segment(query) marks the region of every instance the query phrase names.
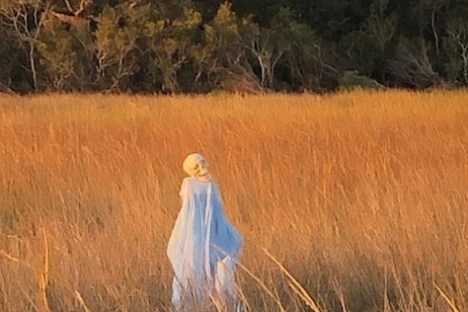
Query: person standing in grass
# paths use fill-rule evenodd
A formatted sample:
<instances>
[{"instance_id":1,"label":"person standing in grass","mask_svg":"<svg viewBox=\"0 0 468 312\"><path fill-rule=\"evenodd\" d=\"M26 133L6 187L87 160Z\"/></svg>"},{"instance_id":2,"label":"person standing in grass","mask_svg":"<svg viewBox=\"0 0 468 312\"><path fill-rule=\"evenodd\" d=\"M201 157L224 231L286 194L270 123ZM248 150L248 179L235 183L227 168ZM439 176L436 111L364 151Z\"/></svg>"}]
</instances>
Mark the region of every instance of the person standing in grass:
<instances>
[{"instance_id":1,"label":"person standing in grass","mask_svg":"<svg viewBox=\"0 0 468 312\"><path fill-rule=\"evenodd\" d=\"M220 191L208 169L208 163L202 155L195 153L187 156L183 164L183 169L190 176L183 179L180 192L182 206L175 223L168 245L167 253L174 272L172 302L177 311L197 311L201 307L205 307L210 301L226 310L240 310L240 306L235 285L234 273L243 245L243 239L236 229L226 220Z\"/></svg>"}]
</instances>

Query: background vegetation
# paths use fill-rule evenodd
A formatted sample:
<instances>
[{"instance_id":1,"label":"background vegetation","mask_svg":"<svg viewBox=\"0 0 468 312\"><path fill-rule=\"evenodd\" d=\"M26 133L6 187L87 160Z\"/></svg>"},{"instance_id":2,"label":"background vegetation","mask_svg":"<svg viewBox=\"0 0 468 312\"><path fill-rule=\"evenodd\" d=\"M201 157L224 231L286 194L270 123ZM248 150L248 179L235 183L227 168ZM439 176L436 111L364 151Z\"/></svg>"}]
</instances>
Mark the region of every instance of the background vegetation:
<instances>
[{"instance_id":1,"label":"background vegetation","mask_svg":"<svg viewBox=\"0 0 468 312\"><path fill-rule=\"evenodd\" d=\"M386 86L422 89L437 86L459 87L468 85L468 2L464 0L362 0L358 1L338 0L234 0L230 3L217 0L99 0L1 0L0 5L0 34L3 43L0 49L0 91L22 92L39 91L94 91L180 93L208 92L214 90L253 92L264 90L299 91L307 90L320 92L355 86L379 88Z\"/></svg>"},{"instance_id":2,"label":"background vegetation","mask_svg":"<svg viewBox=\"0 0 468 312\"><path fill-rule=\"evenodd\" d=\"M3 96L0 100L0 307L1 312L36 311L169 311L172 273L164 251L179 208L178 190L184 174L180 165L187 153L199 151L206 155L223 193L228 216L244 235L246 243L239 275L239 284L250 311L310 311L311 300L303 297L293 282L267 254L273 255L307 291L318 306L317 311L389 312L394 311L467 311L468 307L468 128L468 94L464 92L411 93L400 91L347 93L324 96L311 95L219 96L166 96L162 97L46 95L31 97Z\"/></svg>"}]
</instances>

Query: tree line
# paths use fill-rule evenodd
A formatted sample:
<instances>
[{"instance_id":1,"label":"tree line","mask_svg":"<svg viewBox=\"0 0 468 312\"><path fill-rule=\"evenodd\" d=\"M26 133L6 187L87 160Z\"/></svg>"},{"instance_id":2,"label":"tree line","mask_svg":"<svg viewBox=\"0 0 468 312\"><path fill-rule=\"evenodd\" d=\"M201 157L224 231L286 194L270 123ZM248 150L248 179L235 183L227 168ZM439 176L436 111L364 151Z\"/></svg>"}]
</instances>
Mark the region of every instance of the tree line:
<instances>
[{"instance_id":1,"label":"tree line","mask_svg":"<svg viewBox=\"0 0 468 312\"><path fill-rule=\"evenodd\" d=\"M272 90L285 91L312 91L321 92L357 86L374 88L397 87L422 89L440 86L460 87L468 85L468 0L234 0L227 2L215 0L0 0L0 91L21 93L49 91L114 92L155 92L159 93L206 92L217 90L252 92Z\"/></svg>"}]
</instances>

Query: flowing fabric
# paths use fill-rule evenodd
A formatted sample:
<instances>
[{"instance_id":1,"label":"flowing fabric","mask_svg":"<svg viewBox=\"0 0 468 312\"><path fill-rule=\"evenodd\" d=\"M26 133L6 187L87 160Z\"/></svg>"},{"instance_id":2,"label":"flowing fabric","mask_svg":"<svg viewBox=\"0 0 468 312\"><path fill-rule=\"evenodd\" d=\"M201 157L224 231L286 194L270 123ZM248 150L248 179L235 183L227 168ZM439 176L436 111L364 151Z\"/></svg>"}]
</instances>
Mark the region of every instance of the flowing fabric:
<instances>
[{"instance_id":1,"label":"flowing fabric","mask_svg":"<svg viewBox=\"0 0 468 312\"><path fill-rule=\"evenodd\" d=\"M209 181L201 181L194 177L188 177L183 180L180 192L182 203L182 207L177 218L169 241L167 253L174 271L172 302L177 310L191 310L190 306L205 304L213 294L226 305L231 305L236 299L236 294L234 277L235 265L239 258L243 243L243 239L237 231L228 221L225 216L221 196L217 185L213 179Z\"/></svg>"}]
</instances>

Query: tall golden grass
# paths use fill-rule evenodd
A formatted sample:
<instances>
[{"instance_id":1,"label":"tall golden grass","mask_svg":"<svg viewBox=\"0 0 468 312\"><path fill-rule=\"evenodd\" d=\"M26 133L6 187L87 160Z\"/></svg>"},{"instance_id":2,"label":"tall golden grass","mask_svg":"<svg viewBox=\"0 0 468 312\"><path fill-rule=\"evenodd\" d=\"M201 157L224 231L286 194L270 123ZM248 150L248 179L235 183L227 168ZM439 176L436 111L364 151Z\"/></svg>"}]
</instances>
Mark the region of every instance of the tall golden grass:
<instances>
[{"instance_id":1,"label":"tall golden grass","mask_svg":"<svg viewBox=\"0 0 468 312\"><path fill-rule=\"evenodd\" d=\"M437 91L422 93L401 91L373 92L357 91L333 95L185 96L46 95L30 97L0 96L0 312L45 311L169 311L172 273L165 253L167 241L179 209L178 189L184 174L180 165L186 154L199 150L206 156L223 193L227 215L244 236L246 242L239 271L239 288L250 311L426 311L468 311L468 91Z\"/></svg>"}]
</instances>

